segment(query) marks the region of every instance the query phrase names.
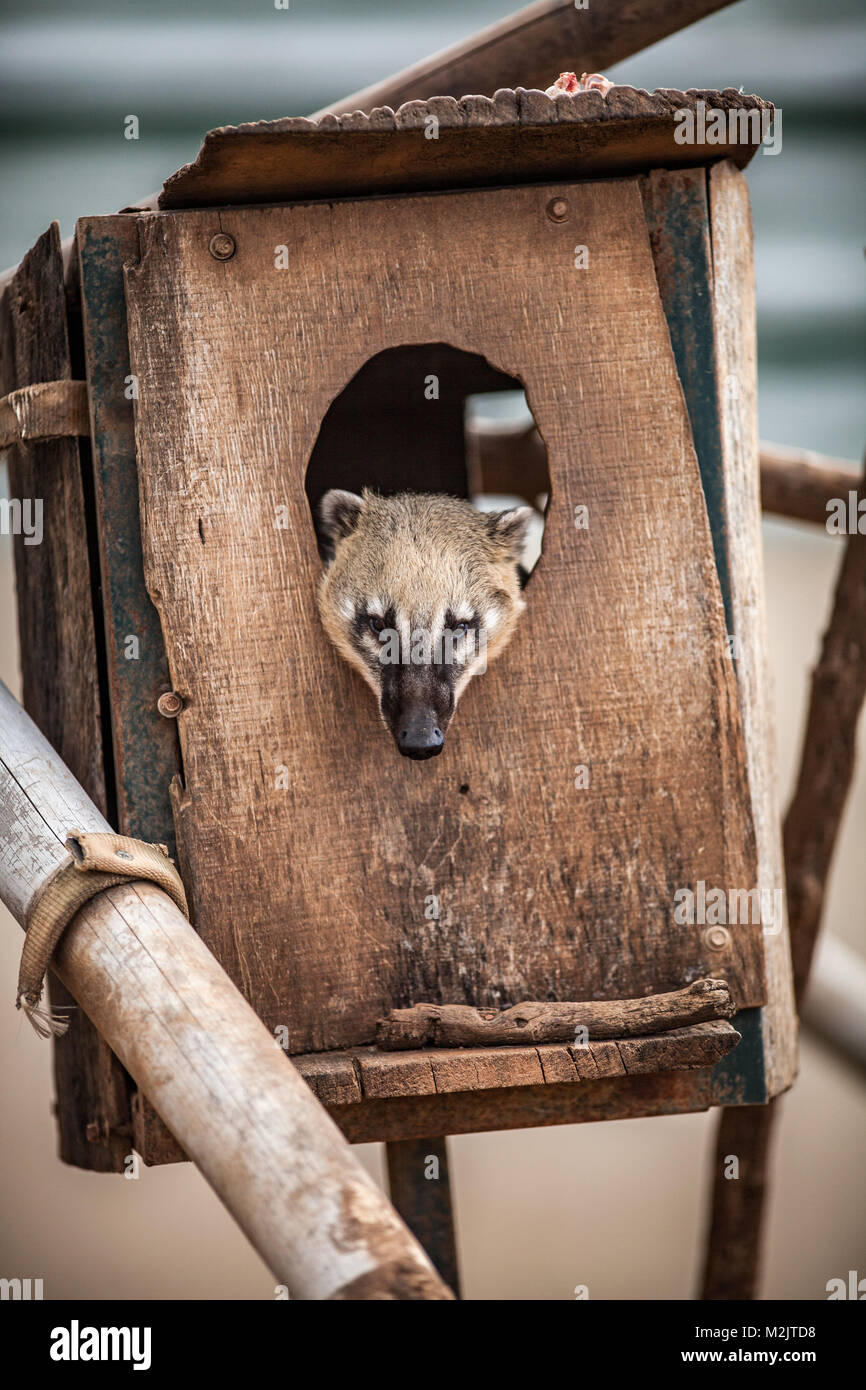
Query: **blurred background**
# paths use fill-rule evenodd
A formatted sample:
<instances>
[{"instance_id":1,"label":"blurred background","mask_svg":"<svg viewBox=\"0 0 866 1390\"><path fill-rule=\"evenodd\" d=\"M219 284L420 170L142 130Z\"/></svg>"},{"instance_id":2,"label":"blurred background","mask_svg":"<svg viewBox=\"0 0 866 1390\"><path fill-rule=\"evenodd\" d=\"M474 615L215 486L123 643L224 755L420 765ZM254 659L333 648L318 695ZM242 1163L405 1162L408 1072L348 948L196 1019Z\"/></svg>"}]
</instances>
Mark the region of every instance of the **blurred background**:
<instances>
[{"instance_id":1,"label":"blurred background","mask_svg":"<svg viewBox=\"0 0 866 1390\"><path fill-rule=\"evenodd\" d=\"M504 0L291 0L289 10L229 0L79 0L74 9L55 0L4 1L0 23L0 267L16 263L53 218L69 236L79 215L114 211L158 188L168 174L194 158L207 128L308 112L472 33L519 7ZM748 170L756 233L761 438L858 460L866 441L864 243L866 200L866 28L862 0L744 0L608 72L616 80L643 87L737 87L770 99L784 112L781 155L757 155ZM462 1137L450 1141L465 1295L470 1299L568 1300L579 1282L596 1298L682 1299L693 1296L699 1269L714 1119L700 1115ZM67 1169L55 1158L49 1052L11 1007L0 1009L3 1104L0 1113L0 1274L44 1278L46 1298L270 1298L274 1281L191 1164L142 1172L139 1182ZM866 1271L866 1217L862 1181L866 1136L866 1078L804 1033L799 1081L784 1103L762 1296L789 1299L823 1299L828 1278ZM764 523L768 619L774 674L780 798L785 806L797 765L808 681L831 600L841 543L814 529L773 520ZM835 862L825 929L863 956L866 909L866 779L862 757ZM0 535L0 676L15 692L19 681L10 537ZM0 937L0 999L13 1000L21 936L5 914ZM381 1181L382 1153L370 1144L358 1152ZM139 116L140 140L124 139L124 117ZM578 57L563 51L560 68L575 66Z\"/></svg>"}]
</instances>

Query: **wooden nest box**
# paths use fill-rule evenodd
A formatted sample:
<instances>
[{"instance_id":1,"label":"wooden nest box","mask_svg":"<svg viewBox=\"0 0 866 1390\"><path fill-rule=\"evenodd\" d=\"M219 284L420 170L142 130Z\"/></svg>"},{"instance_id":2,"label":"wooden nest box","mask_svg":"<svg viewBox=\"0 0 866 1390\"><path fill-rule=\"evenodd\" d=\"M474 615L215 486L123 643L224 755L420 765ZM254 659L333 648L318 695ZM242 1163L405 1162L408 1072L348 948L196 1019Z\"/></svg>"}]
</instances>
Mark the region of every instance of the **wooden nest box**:
<instances>
[{"instance_id":1,"label":"wooden nest box","mask_svg":"<svg viewBox=\"0 0 866 1390\"><path fill-rule=\"evenodd\" d=\"M4 391L52 379L87 378L90 446L68 438L15 450L12 494L45 498L45 544L17 549L26 704L122 833L175 845L198 932L352 1140L398 1139L765 1102L792 1081L795 1031L769 732L761 582L750 215L742 168L756 147L677 144L676 112L696 105L764 107L735 93L643 93L617 88L554 100L532 91L409 103L398 111L269 123L211 132L197 161L167 181L157 209L81 219L64 290L57 232L48 233L21 266L4 299ZM509 649L465 692L442 757L420 765L397 757L368 692L323 637L314 599L321 568L311 506L330 485L471 493L522 490L517 435L467 446L466 398L522 386L546 453L548 503L543 553L527 589L527 609ZM376 1022L391 1010L428 1002L499 1008L519 1002L628 999L677 990L704 976L726 979L738 1008L733 1027L721 1019L653 1036L562 1044L377 1051ZM133 1139L148 1163L181 1155L82 1016L57 1050L64 1156L87 1166L114 1167ZM778 909L761 923L730 919L752 889ZM678 910L692 891L697 921Z\"/></svg>"}]
</instances>

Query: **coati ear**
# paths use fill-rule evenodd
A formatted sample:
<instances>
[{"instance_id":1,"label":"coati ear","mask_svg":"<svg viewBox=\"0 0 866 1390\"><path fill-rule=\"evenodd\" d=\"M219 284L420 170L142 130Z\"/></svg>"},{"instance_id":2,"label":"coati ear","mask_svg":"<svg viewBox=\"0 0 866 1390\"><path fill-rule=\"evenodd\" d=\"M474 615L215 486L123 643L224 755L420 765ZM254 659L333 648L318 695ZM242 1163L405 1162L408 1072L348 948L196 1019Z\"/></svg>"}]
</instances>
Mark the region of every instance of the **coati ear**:
<instances>
[{"instance_id":1,"label":"coati ear","mask_svg":"<svg viewBox=\"0 0 866 1390\"><path fill-rule=\"evenodd\" d=\"M528 506L520 506L506 511L491 513L486 516L487 527L491 537L501 549L504 556L515 563L520 561L527 538L528 528L533 516L533 509Z\"/></svg>"},{"instance_id":2,"label":"coati ear","mask_svg":"<svg viewBox=\"0 0 866 1390\"><path fill-rule=\"evenodd\" d=\"M327 542L334 547L338 541L347 537L356 529L363 506L363 499L356 494L339 489L330 489L322 498L319 505L319 514L322 532Z\"/></svg>"}]
</instances>

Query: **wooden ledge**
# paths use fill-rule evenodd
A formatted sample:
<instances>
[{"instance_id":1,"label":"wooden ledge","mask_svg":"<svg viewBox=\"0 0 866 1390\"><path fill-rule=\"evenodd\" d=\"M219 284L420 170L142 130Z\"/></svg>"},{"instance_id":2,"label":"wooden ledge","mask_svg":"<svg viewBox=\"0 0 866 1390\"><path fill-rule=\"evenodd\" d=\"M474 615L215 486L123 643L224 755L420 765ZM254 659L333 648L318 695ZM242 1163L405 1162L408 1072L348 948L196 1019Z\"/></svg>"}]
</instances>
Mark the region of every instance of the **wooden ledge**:
<instances>
[{"instance_id":1,"label":"wooden ledge","mask_svg":"<svg viewBox=\"0 0 866 1390\"><path fill-rule=\"evenodd\" d=\"M723 91L658 89L654 93L616 85L604 98L596 90L548 97L542 90L502 88L492 96L437 97L407 102L395 111L387 106L340 115L327 113L317 119L289 118L218 128L208 133L197 159L167 179L158 202L161 209L260 203L536 182L639 173L654 167L682 168L727 158L744 168L758 148L751 116L744 121L748 129L719 144L677 143L678 111L696 111L700 101L711 111L774 113L770 103L730 88Z\"/></svg>"},{"instance_id":2,"label":"wooden ledge","mask_svg":"<svg viewBox=\"0 0 866 1390\"><path fill-rule=\"evenodd\" d=\"M372 1142L702 1111L727 1100L712 1067L735 1049L744 1035L720 1019L653 1036L592 1042L581 1048L558 1044L516 1047L432 1049L382 1053L372 1046L292 1057L295 1067L351 1143ZM158 1142L160 1163L185 1161L187 1155L160 1124L153 1110L138 1097L134 1107L134 1144L140 1153L153 1153Z\"/></svg>"},{"instance_id":3,"label":"wooden ledge","mask_svg":"<svg viewBox=\"0 0 866 1390\"><path fill-rule=\"evenodd\" d=\"M729 1023L720 1019L652 1036L590 1042L582 1047L560 1044L514 1047L445 1049L441 1048L382 1053L371 1047L321 1054L307 1054L294 1057L293 1062L319 1099L328 1106L345 1106L368 1101L595 1081L610 1078L711 1067L737 1046L741 1036Z\"/></svg>"}]
</instances>

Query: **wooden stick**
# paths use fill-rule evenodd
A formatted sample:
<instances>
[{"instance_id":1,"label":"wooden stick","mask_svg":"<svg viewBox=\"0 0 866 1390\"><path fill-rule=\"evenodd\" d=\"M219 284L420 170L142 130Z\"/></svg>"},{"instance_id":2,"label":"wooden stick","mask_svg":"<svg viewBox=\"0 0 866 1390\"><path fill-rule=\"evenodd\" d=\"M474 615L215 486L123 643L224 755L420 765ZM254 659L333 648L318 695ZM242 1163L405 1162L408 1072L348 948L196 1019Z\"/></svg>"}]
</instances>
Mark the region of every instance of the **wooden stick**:
<instances>
[{"instance_id":1,"label":"wooden stick","mask_svg":"<svg viewBox=\"0 0 866 1390\"><path fill-rule=\"evenodd\" d=\"M155 885L140 883L107 890L81 909L67 930L55 958L58 973L139 1084L272 1271L295 1299L440 1300L452 1297L396 1213L357 1161L331 1119L173 902ZM42 885L65 857L64 841L69 829L107 830L108 824L6 688L0 685L0 896L20 923Z\"/></svg>"},{"instance_id":2,"label":"wooden stick","mask_svg":"<svg viewBox=\"0 0 866 1390\"><path fill-rule=\"evenodd\" d=\"M828 519L828 502L837 498L848 502L849 493L858 489L859 473L854 462L763 441L760 446L761 503L764 511L825 526ZM550 488L545 447L534 424L478 418L467 423L466 438L470 493L488 492L519 496L532 504Z\"/></svg>"},{"instance_id":3,"label":"wooden stick","mask_svg":"<svg viewBox=\"0 0 866 1390\"><path fill-rule=\"evenodd\" d=\"M766 1105L722 1108L716 1138L710 1236L701 1299L710 1301L750 1300L756 1297L765 1199L770 1170L769 1159L778 1104L773 1100ZM736 1175L732 1174L731 1160L738 1164Z\"/></svg>"},{"instance_id":4,"label":"wooden stick","mask_svg":"<svg viewBox=\"0 0 866 1390\"><path fill-rule=\"evenodd\" d=\"M803 999L821 919L827 882L842 816L854 774L857 724L866 693L866 534L849 534L841 565L830 623L824 637L821 655L812 677L811 694L797 785L785 819L783 835L795 989L798 1005Z\"/></svg>"},{"instance_id":5,"label":"wooden stick","mask_svg":"<svg viewBox=\"0 0 866 1390\"><path fill-rule=\"evenodd\" d=\"M382 1050L405 1050L426 1047L498 1046L574 1041L577 1031L585 1029L584 1041L650 1035L730 1016L736 1011L726 982L703 978L678 991L629 1000L572 1002L524 1002L500 1011L479 1009L471 1006L422 1004L391 1012L377 1024L377 1046Z\"/></svg>"},{"instance_id":6,"label":"wooden stick","mask_svg":"<svg viewBox=\"0 0 866 1390\"><path fill-rule=\"evenodd\" d=\"M763 511L826 526L828 519L828 502L841 498L847 505L849 492L858 490L859 477L856 464L807 451L764 442L760 445L761 500Z\"/></svg>"},{"instance_id":7,"label":"wooden stick","mask_svg":"<svg viewBox=\"0 0 866 1390\"><path fill-rule=\"evenodd\" d=\"M577 8L572 0L539 0L467 39L381 81L326 106L314 114L313 119L329 112L339 114L385 106L395 109L406 101L441 96L461 97L468 94L492 95L500 87L547 89L563 69L581 71L603 70L727 5L731 0L618 0L593 0L586 8Z\"/></svg>"},{"instance_id":8,"label":"wooden stick","mask_svg":"<svg viewBox=\"0 0 866 1390\"><path fill-rule=\"evenodd\" d=\"M386 1150L390 1197L394 1207L421 1244L445 1282L459 1298L460 1292L453 1205L449 1172L448 1141L444 1138L394 1140L386 1143Z\"/></svg>"},{"instance_id":9,"label":"wooden stick","mask_svg":"<svg viewBox=\"0 0 866 1390\"><path fill-rule=\"evenodd\" d=\"M848 538L838 580L831 619L814 673L798 782L784 822L784 847L795 992L798 1006L803 1002L821 920L827 883L842 814L853 776L857 724L866 693L866 535L851 533ZM756 1294L767 1181L767 1156L778 1106L775 1101L765 1107L727 1108L721 1112L717 1140L714 1194L702 1296L704 1300L751 1299ZM725 1175L726 1158L737 1156L741 1177L735 1181Z\"/></svg>"}]
</instances>

